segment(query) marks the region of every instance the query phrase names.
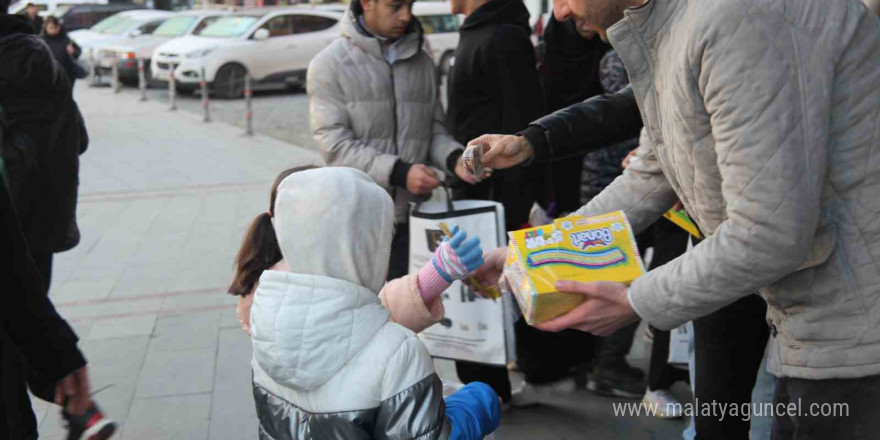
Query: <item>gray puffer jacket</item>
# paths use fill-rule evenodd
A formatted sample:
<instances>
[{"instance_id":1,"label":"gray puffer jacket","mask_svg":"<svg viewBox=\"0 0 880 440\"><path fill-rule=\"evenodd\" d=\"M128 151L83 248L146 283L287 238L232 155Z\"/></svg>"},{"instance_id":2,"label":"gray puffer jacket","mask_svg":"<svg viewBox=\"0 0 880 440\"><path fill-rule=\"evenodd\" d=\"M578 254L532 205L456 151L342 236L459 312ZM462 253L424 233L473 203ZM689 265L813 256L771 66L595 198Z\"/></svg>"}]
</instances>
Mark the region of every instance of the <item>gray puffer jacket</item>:
<instances>
[{"instance_id":1,"label":"gray puffer jacket","mask_svg":"<svg viewBox=\"0 0 880 440\"><path fill-rule=\"evenodd\" d=\"M395 220L399 223L408 221L409 202L416 200L416 196L401 188L394 188L390 179L395 163L399 160L413 164L430 164L447 173L453 172L446 166L452 153L464 148L450 136L443 123L444 116L439 97L434 63L429 53L423 46L422 30L417 20L413 20L409 30L397 45L397 57L392 65L387 62L378 39L368 34L357 22L355 15L349 10L341 23L341 36L316 56L309 65L307 85L310 102L310 121L312 133L328 165L353 167L364 171L380 185L390 191L395 201Z\"/></svg>"},{"instance_id":2,"label":"gray puffer jacket","mask_svg":"<svg viewBox=\"0 0 880 440\"><path fill-rule=\"evenodd\" d=\"M627 10L623 19L608 30L608 37L626 65L649 140L640 144L639 160L580 212L590 214L624 209L637 231L652 223L679 198L707 236L694 250L635 281L630 288L633 305L644 319L665 330L714 311L757 289L768 302L768 323L771 329L769 370L778 376L812 379L853 378L880 374L880 86L880 21L859 2L816 0L652 0L642 7Z\"/></svg>"}]
</instances>

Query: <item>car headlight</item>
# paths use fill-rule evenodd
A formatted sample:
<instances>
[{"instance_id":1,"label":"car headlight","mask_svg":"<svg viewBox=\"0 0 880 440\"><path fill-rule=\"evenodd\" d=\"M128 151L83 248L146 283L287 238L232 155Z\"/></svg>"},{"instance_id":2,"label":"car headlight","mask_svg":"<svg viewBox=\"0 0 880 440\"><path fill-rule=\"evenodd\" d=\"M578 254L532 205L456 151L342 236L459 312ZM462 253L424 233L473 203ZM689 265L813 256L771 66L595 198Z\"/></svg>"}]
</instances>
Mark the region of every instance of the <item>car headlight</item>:
<instances>
[{"instance_id":1,"label":"car headlight","mask_svg":"<svg viewBox=\"0 0 880 440\"><path fill-rule=\"evenodd\" d=\"M204 49L201 49L189 52L186 55L187 58L200 58L205 56L209 54L215 50L217 48L208 48Z\"/></svg>"}]
</instances>

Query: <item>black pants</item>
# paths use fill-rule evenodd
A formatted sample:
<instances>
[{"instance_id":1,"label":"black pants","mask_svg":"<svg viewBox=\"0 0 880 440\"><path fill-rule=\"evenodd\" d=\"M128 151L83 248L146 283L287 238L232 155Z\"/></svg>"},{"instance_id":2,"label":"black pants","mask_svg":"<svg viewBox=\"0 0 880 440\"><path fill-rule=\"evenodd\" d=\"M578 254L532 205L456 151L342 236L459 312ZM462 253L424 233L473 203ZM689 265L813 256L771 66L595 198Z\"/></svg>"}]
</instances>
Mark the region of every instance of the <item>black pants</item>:
<instances>
[{"instance_id":1,"label":"black pants","mask_svg":"<svg viewBox=\"0 0 880 440\"><path fill-rule=\"evenodd\" d=\"M485 383L491 387L505 403L511 399L511 386L507 368L504 366L493 366L462 361L455 361L457 375L462 383L466 384L477 381Z\"/></svg>"},{"instance_id":2,"label":"black pants","mask_svg":"<svg viewBox=\"0 0 880 440\"><path fill-rule=\"evenodd\" d=\"M31 439L37 437L37 423L27 391L26 378L26 370L23 360L11 339L5 332L0 331L0 438L7 439Z\"/></svg>"},{"instance_id":3,"label":"black pants","mask_svg":"<svg viewBox=\"0 0 880 440\"><path fill-rule=\"evenodd\" d=\"M651 327L653 333L653 337L647 382L648 389L651 391L662 390L668 390L676 381L688 381L688 374L686 370L679 369L671 366L668 362L670 338L670 332L661 330Z\"/></svg>"},{"instance_id":4,"label":"black pants","mask_svg":"<svg viewBox=\"0 0 880 440\"><path fill-rule=\"evenodd\" d=\"M408 274L409 270L409 223L401 223L395 225L395 231L392 242L391 253L387 278L388 281L402 277Z\"/></svg>"},{"instance_id":5,"label":"black pants","mask_svg":"<svg viewBox=\"0 0 880 440\"><path fill-rule=\"evenodd\" d=\"M787 410L782 414L776 408L772 434L772 440L875 440L880 438L880 375L854 379L812 380L788 378L776 378L774 408L793 404L800 409L792 416Z\"/></svg>"},{"instance_id":6,"label":"black pants","mask_svg":"<svg viewBox=\"0 0 880 440\"><path fill-rule=\"evenodd\" d=\"M535 384L544 384L554 382L570 375L575 366L590 363L596 342L596 337L589 333L577 330L567 330L557 333L544 332L527 324L524 319L520 319L514 326L517 344L517 364L527 382Z\"/></svg>"},{"instance_id":7,"label":"black pants","mask_svg":"<svg viewBox=\"0 0 880 440\"><path fill-rule=\"evenodd\" d=\"M763 358L769 331L765 320L766 304L762 298L754 294L745 297L715 312L693 321L695 344L695 387L694 395L700 406L713 403L741 405L751 403L751 396L760 364ZM720 421L720 415L705 415L699 412L694 416L697 440L748 440L750 423L742 418L726 416Z\"/></svg>"}]
</instances>

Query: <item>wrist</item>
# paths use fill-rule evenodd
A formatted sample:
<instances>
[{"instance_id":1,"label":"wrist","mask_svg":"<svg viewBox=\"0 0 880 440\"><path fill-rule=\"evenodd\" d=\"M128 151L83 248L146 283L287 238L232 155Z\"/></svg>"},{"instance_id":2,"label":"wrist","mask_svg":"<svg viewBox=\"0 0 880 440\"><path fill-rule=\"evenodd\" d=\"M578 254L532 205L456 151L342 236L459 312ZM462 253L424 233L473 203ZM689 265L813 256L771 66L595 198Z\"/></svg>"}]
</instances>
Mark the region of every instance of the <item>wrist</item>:
<instances>
[{"instance_id":1,"label":"wrist","mask_svg":"<svg viewBox=\"0 0 880 440\"><path fill-rule=\"evenodd\" d=\"M446 165L447 169L450 173L455 174L457 165L459 160L463 154L464 150L458 149L448 155L446 161Z\"/></svg>"},{"instance_id":2,"label":"wrist","mask_svg":"<svg viewBox=\"0 0 880 440\"><path fill-rule=\"evenodd\" d=\"M437 267L434 258L422 267L417 276L417 281L420 295L426 304L430 302L448 288L452 283L448 276L441 273Z\"/></svg>"},{"instance_id":3,"label":"wrist","mask_svg":"<svg viewBox=\"0 0 880 440\"><path fill-rule=\"evenodd\" d=\"M540 162L547 159L547 150L548 144L545 131L542 127L535 125L531 125L522 132L517 134L526 140L528 144L527 148L531 150L531 157L525 161L522 165L528 165L536 161Z\"/></svg>"},{"instance_id":4,"label":"wrist","mask_svg":"<svg viewBox=\"0 0 880 440\"><path fill-rule=\"evenodd\" d=\"M412 166L412 164L399 159L394 163L392 170L389 180L391 185L397 187L406 188L407 184L407 180L408 174Z\"/></svg>"}]
</instances>

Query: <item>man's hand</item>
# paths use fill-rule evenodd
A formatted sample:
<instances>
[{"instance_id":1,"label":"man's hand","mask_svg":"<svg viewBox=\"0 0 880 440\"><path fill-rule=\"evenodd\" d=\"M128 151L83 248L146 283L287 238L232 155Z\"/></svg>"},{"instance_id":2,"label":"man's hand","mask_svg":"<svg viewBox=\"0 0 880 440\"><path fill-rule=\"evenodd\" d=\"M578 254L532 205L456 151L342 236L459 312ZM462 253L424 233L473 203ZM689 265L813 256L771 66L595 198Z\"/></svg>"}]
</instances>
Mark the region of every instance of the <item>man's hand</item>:
<instances>
[{"instance_id":1,"label":"man's hand","mask_svg":"<svg viewBox=\"0 0 880 440\"><path fill-rule=\"evenodd\" d=\"M421 164L413 164L409 170L406 181L406 189L410 192L417 195L425 195L430 194L433 189L441 185L441 183L436 172L428 166Z\"/></svg>"},{"instance_id":2,"label":"man's hand","mask_svg":"<svg viewBox=\"0 0 880 440\"><path fill-rule=\"evenodd\" d=\"M623 160L621 164L621 169L626 169L636 155L638 148L631 150Z\"/></svg>"},{"instance_id":3,"label":"man's hand","mask_svg":"<svg viewBox=\"0 0 880 440\"><path fill-rule=\"evenodd\" d=\"M87 368L84 366L77 370L62 379L56 386L56 393L55 400L58 405L65 405L66 399L66 410L70 413L76 415L84 414L88 407L90 402L90 386Z\"/></svg>"},{"instance_id":4,"label":"man's hand","mask_svg":"<svg viewBox=\"0 0 880 440\"><path fill-rule=\"evenodd\" d=\"M482 162L487 168L496 169L502 169L521 164L533 156L534 150L531 144L523 136L507 135L483 135L469 142L469 146L474 144L483 145Z\"/></svg>"},{"instance_id":5,"label":"man's hand","mask_svg":"<svg viewBox=\"0 0 880 440\"><path fill-rule=\"evenodd\" d=\"M69 44L66 46L66 50L69 55L73 56L75 53L75 46L74 48L73 44Z\"/></svg>"},{"instance_id":6,"label":"man's hand","mask_svg":"<svg viewBox=\"0 0 880 440\"><path fill-rule=\"evenodd\" d=\"M589 282L559 281L556 285L557 291L582 295L586 297L583 303L564 315L549 321L533 326L543 331L558 332L565 329L575 329L592 333L601 336L607 336L612 334L617 330L639 319L627 298L627 286L621 283L611 282Z\"/></svg>"},{"instance_id":7,"label":"man's hand","mask_svg":"<svg viewBox=\"0 0 880 440\"><path fill-rule=\"evenodd\" d=\"M488 168L484 171L482 176L474 176L469 172L468 172L463 160L460 156L456 163L454 171L457 176L462 180L468 183L473 185L478 183L490 177L492 173L491 169Z\"/></svg>"},{"instance_id":8,"label":"man's hand","mask_svg":"<svg viewBox=\"0 0 880 440\"><path fill-rule=\"evenodd\" d=\"M506 258L507 252L507 247L499 247L488 252L483 255L484 264L473 273L472 277L484 286L497 286L501 276ZM467 284L483 297L486 297L487 292L480 291L479 287L470 284L466 280L462 281Z\"/></svg>"}]
</instances>

